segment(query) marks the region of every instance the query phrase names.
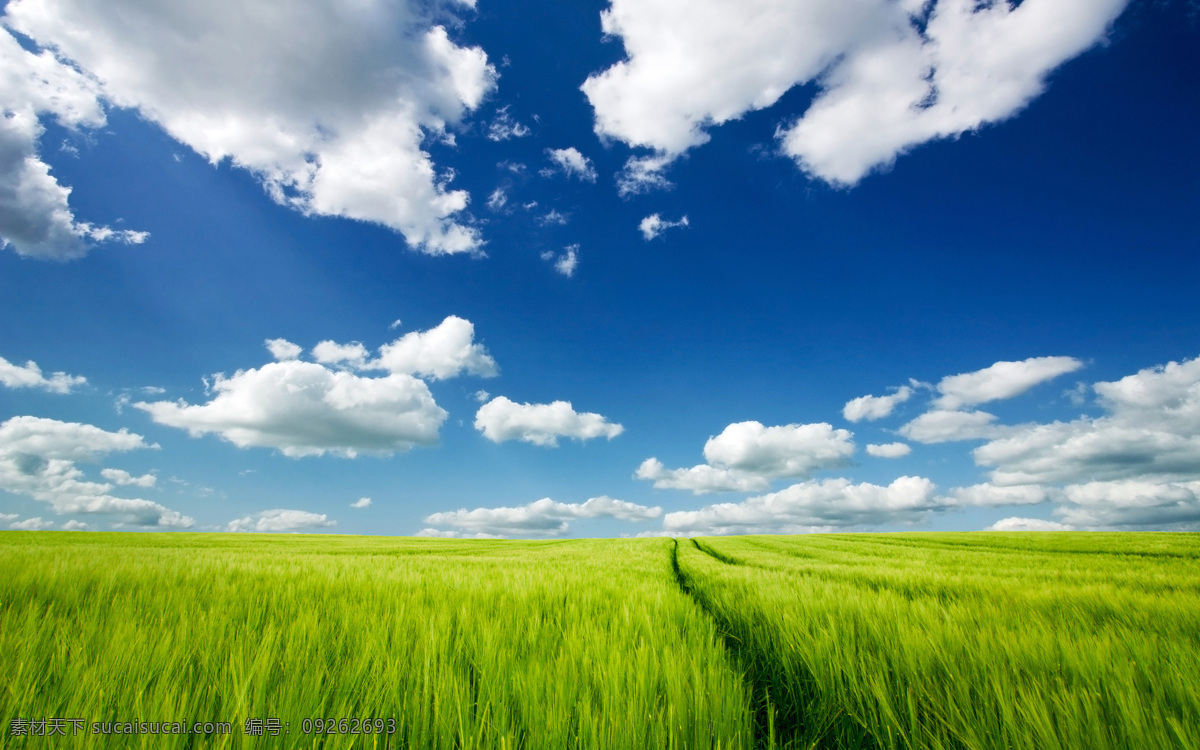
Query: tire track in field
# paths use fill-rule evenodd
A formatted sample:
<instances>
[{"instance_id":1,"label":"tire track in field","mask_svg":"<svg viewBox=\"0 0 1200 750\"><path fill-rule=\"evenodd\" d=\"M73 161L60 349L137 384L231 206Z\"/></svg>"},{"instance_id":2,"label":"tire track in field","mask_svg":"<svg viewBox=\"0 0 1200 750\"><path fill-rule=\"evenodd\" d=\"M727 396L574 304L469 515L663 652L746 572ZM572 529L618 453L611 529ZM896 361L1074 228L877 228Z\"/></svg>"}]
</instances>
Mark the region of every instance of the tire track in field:
<instances>
[{"instance_id":1,"label":"tire track in field","mask_svg":"<svg viewBox=\"0 0 1200 750\"><path fill-rule=\"evenodd\" d=\"M671 556L672 569L678 586L715 624L726 649L741 672L751 697L755 746L759 748L788 747L790 741L799 737L799 727L795 719L786 713L782 716L778 715L778 709L771 700L762 662L764 657L756 653L734 634L730 623L720 616L706 599L695 591L691 583L679 564L679 540L675 538ZM700 551L727 565L738 565L736 561L726 557L692 539L692 544Z\"/></svg>"}]
</instances>

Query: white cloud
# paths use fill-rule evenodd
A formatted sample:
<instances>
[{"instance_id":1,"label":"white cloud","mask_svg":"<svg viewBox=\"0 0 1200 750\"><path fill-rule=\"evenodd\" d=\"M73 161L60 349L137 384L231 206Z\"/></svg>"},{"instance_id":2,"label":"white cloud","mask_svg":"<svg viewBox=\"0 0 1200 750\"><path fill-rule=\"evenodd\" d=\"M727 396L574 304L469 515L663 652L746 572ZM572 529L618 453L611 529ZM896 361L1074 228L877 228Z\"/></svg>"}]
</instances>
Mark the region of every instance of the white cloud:
<instances>
[{"instance_id":1,"label":"white cloud","mask_svg":"<svg viewBox=\"0 0 1200 750\"><path fill-rule=\"evenodd\" d=\"M68 203L71 188L60 185L38 153L38 142L44 132L39 116L52 115L61 126L74 130L103 127L106 120L96 84L48 51L35 54L24 50L7 28L0 28L0 199L0 248L9 247L24 257L62 261L82 257L89 249L89 242L119 241L128 244L139 244L147 239L148 233L128 230L118 230L77 221Z\"/></svg>"},{"instance_id":2,"label":"white cloud","mask_svg":"<svg viewBox=\"0 0 1200 750\"><path fill-rule=\"evenodd\" d=\"M551 251L546 251L541 254L542 259L548 261L553 261L554 268L559 273L569 278L572 277L578 265L578 253L580 245L576 243L564 248L565 252L561 255L557 255Z\"/></svg>"},{"instance_id":3,"label":"white cloud","mask_svg":"<svg viewBox=\"0 0 1200 750\"><path fill-rule=\"evenodd\" d=\"M620 197L624 198L649 192L653 190L668 190L674 185L661 174L670 164L673 159L663 156L652 155L640 157L630 157L617 177L618 192Z\"/></svg>"},{"instance_id":4,"label":"white cloud","mask_svg":"<svg viewBox=\"0 0 1200 750\"><path fill-rule=\"evenodd\" d=\"M226 159L255 175L275 201L311 215L337 216L377 223L401 232L411 247L433 254L477 251L482 244L476 229L455 220L469 200L465 190L449 190L421 145L428 135L447 140L445 132L495 88L496 73L481 49L456 46L443 26L433 24L430 14L445 15L446 4L371 1L331 4L314 0L279 0L248 5L227 0L183 6L125 0L15 0L7 5L7 24L79 65L113 105L134 109L216 164Z\"/></svg>"},{"instance_id":5,"label":"white cloud","mask_svg":"<svg viewBox=\"0 0 1200 750\"><path fill-rule=\"evenodd\" d=\"M111 516L115 523L166 528L186 528L194 524L193 519L149 500L112 496L113 484L87 481L76 462L94 462L111 453L158 447L146 443L142 437L124 430L109 432L92 425L19 415L0 424L0 490L27 496L50 505L57 515L91 514ZM111 470L103 470L101 475L134 478L126 472L111 474Z\"/></svg>"},{"instance_id":6,"label":"white cloud","mask_svg":"<svg viewBox=\"0 0 1200 750\"><path fill-rule=\"evenodd\" d=\"M647 241L651 240L658 236L668 229L679 227L685 227L689 225L689 221L686 215L679 220L674 222L663 220L659 214L655 213L644 218L639 224L639 229Z\"/></svg>"},{"instance_id":7,"label":"white cloud","mask_svg":"<svg viewBox=\"0 0 1200 750\"><path fill-rule=\"evenodd\" d=\"M708 534L801 533L813 530L901 522L915 523L923 520L933 511L943 507L940 499L934 496L935 485L927 478L903 476L884 487L868 483L854 484L843 478L804 481L773 493L749 498L743 502L714 504L695 511L669 512L664 518L663 529L676 533Z\"/></svg>"},{"instance_id":8,"label":"white cloud","mask_svg":"<svg viewBox=\"0 0 1200 750\"><path fill-rule=\"evenodd\" d=\"M86 523L71 519L62 524L62 529L68 531L85 531L90 529L90 526Z\"/></svg>"},{"instance_id":9,"label":"white cloud","mask_svg":"<svg viewBox=\"0 0 1200 750\"><path fill-rule=\"evenodd\" d=\"M135 476L126 471L120 469L106 468L101 470L101 476L119 486L135 486L148 488L156 486L157 478L154 474L147 474L140 476Z\"/></svg>"},{"instance_id":10,"label":"white cloud","mask_svg":"<svg viewBox=\"0 0 1200 750\"><path fill-rule=\"evenodd\" d=\"M18 518L18 514L0 513L0 523L7 523L12 521Z\"/></svg>"},{"instance_id":11,"label":"white cloud","mask_svg":"<svg viewBox=\"0 0 1200 750\"><path fill-rule=\"evenodd\" d=\"M371 506L372 502L371 498L367 497L363 497L350 504L350 507L356 509L363 509Z\"/></svg>"},{"instance_id":12,"label":"white cloud","mask_svg":"<svg viewBox=\"0 0 1200 750\"><path fill-rule=\"evenodd\" d=\"M410 332L399 339L380 348L380 357L365 366L375 369L385 369L395 374L409 374L441 380L456 376L464 372L481 377L492 377L498 374L498 367L483 345L474 342L474 326L470 321L450 315L436 327L424 332Z\"/></svg>"},{"instance_id":13,"label":"white cloud","mask_svg":"<svg viewBox=\"0 0 1200 750\"><path fill-rule=\"evenodd\" d=\"M1038 485L1008 486L998 486L987 483L982 483L971 486L954 488L949 493L955 504L967 506L995 507L1013 505L1029 505L1042 503L1050 499L1050 494L1042 487Z\"/></svg>"},{"instance_id":14,"label":"white cloud","mask_svg":"<svg viewBox=\"0 0 1200 750\"><path fill-rule=\"evenodd\" d=\"M995 467L990 473L992 484L1007 485L1062 482L1072 483L1126 479L1190 480L1200 478L1200 358L1139 371L1118 381L1097 383L1092 386L1107 414L1098 418L1082 417L1073 421L1007 427L1000 437L973 450L976 464Z\"/></svg>"},{"instance_id":15,"label":"white cloud","mask_svg":"<svg viewBox=\"0 0 1200 750\"><path fill-rule=\"evenodd\" d=\"M278 361L284 361L295 360L302 354L303 350L300 346L281 338L269 339L264 342L272 356Z\"/></svg>"},{"instance_id":16,"label":"white cloud","mask_svg":"<svg viewBox=\"0 0 1200 750\"><path fill-rule=\"evenodd\" d=\"M1084 363L1072 357L1039 357L1018 361L1002 361L978 371L943 378L936 387L942 395L933 402L934 408L944 410L956 410L968 406L1014 397L1041 383L1081 368Z\"/></svg>"},{"instance_id":17,"label":"white cloud","mask_svg":"<svg viewBox=\"0 0 1200 750\"><path fill-rule=\"evenodd\" d=\"M623 432L623 426L609 421L600 414L575 411L569 401L557 401L547 404L516 403L503 396L499 396L480 407L476 415L475 426L486 438L496 443L512 440L519 440L541 446L556 447L558 437L568 437L582 441L603 436L610 440Z\"/></svg>"},{"instance_id":18,"label":"white cloud","mask_svg":"<svg viewBox=\"0 0 1200 750\"><path fill-rule=\"evenodd\" d=\"M326 514L320 514L299 510L274 509L265 511L253 516L248 516L231 521L227 527L230 532L290 532L306 529L336 526L337 521L329 520Z\"/></svg>"},{"instance_id":19,"label":"white cloud","mask_svg":"<svg viewBox=\"0 0 1200 750\"><path fill-rule=\"evenodd\" d=\"M908 386L901 386L893 394L886 396L875 396L869 395L856 398L846 403L843 409L843 417L852 422L858 422L864 419L871 420L876 420L890 415L897 405L906 401L913 395L913 389Z\"/></svg>"},{"instance_id":20,"label":"white cloud","mask_svg":"<svg viewBox=\"0 0 1200 750\"><path fill-rule=\"evenodd\" d=\"M985 531L1061 531L1072 530L1073 527L1052 521L1032 518L1010 517L996 522Z\"/></svg>"},{"instance_id":21,"label":"white cloud","mask_svg":"<svg viewBox=\"0 0 1200 750\"><path fill-rule=\"evenodd\" d=\"M959 134L1012 116L1042 92L1047 74L1099 41L1128 0L1028 0L1013 8L1006 2L887 0L744 0L614 0L601 17L604 34L621 38L628 58L587 79L582 88L594 110L596 134L650 149L667 161L709 140L707 129L772 105L791 87L816 80L823 89L800 119L778 129L782 150L807 172L835 184L853 184L873 168L889 164L899 154L925 141Z\"/></svg>"},{"instance_id":22,"label":"white cloud","mask_svg":"<svg viewBox=\"0 0 1200 750\"><path fill-rule=\"evenodd\" d=\"M921 415L899 428L900 434L914 441L924 443L937 443L995 437L1003 433L1006 428L993 424L996 418L993 414L980 411L958 411L934 410Z\"/></svg>"},{"instance_id":23,"label":"white cloud","mask_svg":"<svg viewBox=\"0 0 1200 750\"><path fill-rule=\"evenodd\" d=\"M568 520L604 517L633 522L653 519L662 516L661 507L647 507L605 496L592 497L583 503L566 504L546 498L518 507L481 508L435 513L425 518L426 523L453 527L461 532L481 537L517 535L561 535L570 531ZM449 534L428 529L421 534L445 536Z\"/></svg>"},{"instance_id":24,"label":"white cloud","mask_svg":"<svg viewBox=\"0 0 1200 750\"><path fill-rule=\"evenodd\" d=\"M11 523L9 528L20 530L43 530L52 528L55 524L49 520L44 520L40 517L32 517L22 521Z\"/></svg>"},{"instance_id":25,"label":"white cloud","mask_svg":"<svg viewBox=\"0 0 1200 750\"><path fill-rule=\"evenodd\" d=\"M444 538L471 539L501 539L506 538L502 535L482 533L470 533L451 530L440 530L432 528L426 528L417 532L414 536L421 537Z\"/></svg>"},{"instance_id":26,"label":"white cloud","mask_svg":"<svg viewBox=\"0 0 1200 750\"><path fill-rule=\"evenodd\" d=\"M556 169L548 170L550 175L559 170L568 177L576 177L583 181L596 182L597 175L590 159L584 156L575 147L569 147L565 149L546 149L547 156L554 164Z\"/></svg>"},{"instance_id":27,"label":"white cloud","mask_svg":"<svg viewBox=\"0 0 1200 750\"><path fill-rule=\"evenodd\" d=\"M312 350L314 359L323 364L338 364L343 362L352 367L362 367L369 353L364 345L358 342L343 345L327 340L318 343Z\"/></svg>"},{"instance_id":28,"label":"white cloud","mask_svg":"<svg viewBox=\"0 0 1200 750\"><path fill-rule=\"evenodd\" d=\"M86 378L79 376L74 376L61 372L52 373L47 379L34 361L27 361L24 366L17 366L0 356L0 384L10 388L20 388L25 387L42 389L50 392L63 394L68 393L73 387L87 384Z\"/></svg>"},{"instance_id":29,"label":"white cloud","mask_svg":"<svg viewBox=\"0 0 1200 750\"><path fill-rule=\"evenodd\" d=\"M569 221L569 216L560 212L555 209L551 209L548 213L543 216L538 218L539 223L543 225L566 225Z\"/></svg>"},{"instance_id":30,"label":"white cloud","mask_svg":"<svg viewBox=\"0 0 1200 750\"><path fill-rule=\"evenodd\" d=\"M707 464L684 469L667 470L657 459L651 458L643 462L635 474L636 478L653 481L656 488L688 489L696 494L730 491L755 491L768 488L770 479L808 476L817 470L845 465L854 451L852 435L848 430L834 429L828 423L796 424L767 427L756 421L729 424L719 435L709 438L704 447L704 454Z\"/></svg>"},{"instance_id":31,"label":"white cloud","mask_svg":"<svg viewBox=\"0 0 1200 750\"><path fill-rule=\"evenodd\" d=\"M507 202L507 194L503 188L497 187L489 196L486 206L493 211L499 211L504 208Z\"/></svg>"},{"instance_id":32,"label":"white cloud","mask_svg":"<svg viewBox=\"0 0 1200 750\"><path fill-rule=\"evenodd\" d=\"M149 413L157 423L187 430L194 438L213 432L241 448L254 446L276 448L288 456L324 455L327 451L353 458L358 452L387 453L435 443L446 412L436 404L425 382L401 372L378 378L361 377L349 372L331 370L319 364L291 360L269 363L259 368L236 372L233 376L216 375L211 389L216 395L206 404L194 405L181 401L137 402L134 406Z\"/></svg>"},{"instance_id":33,"label":"white cloud","mask_svg":"<svg viewBox=\"0 0 1200 750\"><path fill-rule=\"evenodd\" d=\"M514 138L526 137L530 132L530 128L514 120L508 112L510 106L506 105L497 109L495 116L488 130L487 139L498 142Z\"/></svg>"},{"instance_id":34,"label":"white cloud","mask_svg":"<svg viewBox=\"0 0 1200 750\"><path fill-rule=\"evenodd\" d=\"M870 455L875 457L890 458L899 458L911 454L911 447L905 443L896 442L884 444L868 444L865 451Z\"/></svg>"},{"instance_id":35,"label":"white cloud","mask_svg":"<svg viewBox=\"0 0 1200 750\"><path fill-rule=\"evenodd\" d=\"M1200 530L1200 481L1176 482L1160 482L1138 479L1090 482L1063 487L1065 502L1055 512L1067 524L1077 527L1119 529L1173 528L1181 530Z\"/></svg>"}]
</instances>

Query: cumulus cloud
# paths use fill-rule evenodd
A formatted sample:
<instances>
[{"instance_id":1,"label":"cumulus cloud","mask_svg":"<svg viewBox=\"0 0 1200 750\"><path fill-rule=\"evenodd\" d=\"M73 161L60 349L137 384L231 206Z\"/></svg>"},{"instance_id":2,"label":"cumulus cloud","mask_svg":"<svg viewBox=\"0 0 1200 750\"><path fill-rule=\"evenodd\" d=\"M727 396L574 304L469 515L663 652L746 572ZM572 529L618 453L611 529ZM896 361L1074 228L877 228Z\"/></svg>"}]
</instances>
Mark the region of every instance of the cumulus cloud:
<instances>
[{"instance_id":1,"label":"cumulus cloud","mask_svg":"<svg viewBox=\"0 0 1200 750\"><path fill-rule=\"evenodd\" d=\"M543 176L551 176L559 171L568 177L576 177L582 181L595 182L598 177L590 159L586 157L574 147L569 147L565 149L546 149L547 156L555 167L542 171Z\"/></svg>"},{"instance_id":2,"label":"cumulus cloud","mask_svg":"<svg viewBox=\"0 0 1200 750\"><path fill-rule=\"evenodd\" d=\"M1200 530L1200 481L1170 482L1136 479L1090 482L1066 486L1063 490L1065 501L1055 512L1065 524L1078 527L1135 530L1153 528L1157 529Z\"/></svg>"},{"instance_id":3,"label":"cumulus cloud","mask_svg":"<svg viewBox=\"0 0 1200 750\"><path fill-rule=\"evenodd\" d=\"M7 28L0 27L0 114L0 248L7 246L23 257L63 261L85 256L92 242L116 241L134 245L146 241L148 233L123 230L77 221L69 204L70 187L60 185L38 153L38 143L45 130L38 118L52 115L60 126L74 130L100 128L107 123L97 84L47 50L35 53L24 50Z\"/></svg>"},{"instance_id":4,"label":"cumulus cloud","mask_svg":"<svg viewBox=\"0 0 1200 750\"><path fill-rule=\"evenodd\" d=\"M952 489L949 494L955 504L967 506L995 507L1013 505L1029 505L1042 503L1050 499L1050 494L1042 487L1038 485L1010 486L997 486L986 482L974 485Z\"/></svg>"},{"instance_id":5,"label":"cumulus cloud","mask_svg":"<svg viewBox=\"0 0 1200 750\"><path fill-rule=\"evenodd\" d=\"M564 248L564 253L560 254L556 254L552 251L543 252L541 256L543 260L553 263L553 266L557 272L567 277L572 277L578 265L578 253L580 246L577 242Z\"/></svg>"},{"instance_id":6,"label":"cumulus cloud","mask_svg":"<svg viewBox=\"0 0 1200 750\"><path fill-rule=\"evenodd\" d=\"M350 504L350 507L356 509L363 509L371 506L372 502L371 498L367 497L363 497Z\"/></svg>"},{"instance_id":7,"label":"cumulus cloud","mask_svg":"<svg viewBox=\"0 0 1200 750\"><path fill-rule=\"evenodd\" d=\"M1002 361L978 371L950 376L942 379L935 388L943 395L933 401L934 408L949 411L987 402L1015 397L1041 383L1081 368L1084 364L1074 357L1032 357L1022 361Z\"/></svg>"},{"instance_id":8,"label":"cumulus cloud","mask_svg":"<svg viewBox=\"0 0 1200 750\"><path fill-rule=\"evenodd\" d=\"M480 48L458 46L430 14L443 15L456 4L371 1L331 4L314 0L279 0L251 5L225 1L180 6L122 0L14 0L7 5L7 24L78 65L99 95L116 106L132 108L216 165L226 159L255 175L274 201L312 215L338 216L380 224L402 233L410 246L430 254L477 251L482 244L477 229L456 219L469 203L466 191L449 189L422 145L428 135L447 140L447 127L455 125L495 88L496 71Z\"/></svg>"},{"instance_id":9,"label":"cumulus cloud","mask_svg":"<svg viewBox=\"0 0 1200 750\"><path fill-rule=\"evenodd\" d=\"M562 503L546 498L518 507L481 508L435 513L425 518L425 523L454 527L455 532L439 532L433 529L425 529L420 535L450 536L471 535L481 538L516 535L538 535L555 536L569 533L569 520L607 517L630 522L654 519L662 515L661 507L648 507L604 496L590 498L584 503Z\"/></svg>"},{"instance_id":10,"label":"cumulus cloud","mask_svg":"<svg viewBox=\"0 0 1200 750\"><path fill-rule=\"evenodd\" d=\"M330 527L336 526L337 521L329 520L326 515L297 510L279 509L270 509L251 516L246 516L229 522L227 529L232 532L291 532L307 529Z\"/></svg>"},{"instance_id":11,"label":"cumulus cloud","mask_svg":"<svg viewBox=\"0 0 1200 750\"><path fill-rule=\"evenodd\" d=\"M981 411L960 411L934 410L921 415L901 427L899 433L912 440L926 444L995 437L1003 432L1005 428L994 424L996 419L995 415Z\"/></svg>"},{"instance_id":12,"label":"cumulus cloud","mask_svg":"<svg viewBox=\"0 0 1200 750\"><path fill-rule=\"evenodd\" d=\"M639 157L630 157L616 178L619 196L625 198L657 190L668 190L674 185L662 175L673 159L669 157L652 155Z\"/></svg>"},{"instance_id":13,"label":"cumulus cloud","mask_svg":"<svg viewBox=\"0 0 1200 750\"><path fill-rule=\"evenodd\" d=\"M20 530L43 530L52 528L55 524L49 520L44 520L40 517L32 517L22 521L11 523L9 528Z\"/></svg>"},{"instance_id":14,"label":"cumulus cloud","mask_svg":"<svg viewBox=\"0 0 1200 750\"><path fill-rule=\"evenodd\" d=\"M864 419L869 420L875 420L889 416L897 405L906 401L913 395L913 389L908 386L901 386L893 394L886 396L875 396L869 395L856 398L846 403L843 409L843 417L852 422L858 422Z\"/></svg>"},{"instance_id":15,"label":"cumulus cloud","mask_svg":"<svg viewBox=\"0 0 1200 750\"><path fill-rule=\"evenodd\" d=\"M324 341L313 348L314 363L297 359L303 349L279 338L266 343L278 361L227 376L217 373L208 389L215 394L208 403L195 405L180 401L139 402L132 405L149 413L156 422L187 430L193 437L214 433L240 447L272 447L292 457L332 453L353 458L360 452L389 453L435 443L447 413L436 404L426 383L416 376L443 379L466 373L494 377L499 368L483 346L474 341L474 325L465 319L452 316L428 331L413 331L379 348L379 357L368 361L365 346ZM354 370L386 370L391 374L381 377L365 376Z\"/></svg>"},{"instance_id":16,"label":"cumulus cloud","mask_svg":"<svg viewBox=\"0 0 1200 750\"><path fill-rule=\"evenodd\" d=\"M679 220L674 222L663 220L657 212L644 218L639 224L639 228L645 240L649 241L660 235L668 229L688 226L689 221L686 215Z\"/></svg>"},{"instance_id":17,"label":"cumulus cloud","mask_svg":"<svg viewBox=\"0 0 1200 750\"><path fill-rule=\"evenodd\" d=\"M45 377L36 363L32 361L27 361L24 366L17 366L0 356L0 384L10 388L35 388L61 394L69 393L73 387L87 384L86 378L79 376L74 376L61 372L52 373L49 378Z\"/></svg>"},{"instance_id":18,"label":"cumulus cloud","mask_svg":"<svg viewBox=\"0 0 1200 750\"><path fill-rule=\"evenodd\" d=\"M594 109L596 134L653 150L665 162L709 140L708 129L771 105L793 86L816 81L822 90L799 120L781 125L777 132L782 151L808 173L835 184L852 185L873 169L890 164L897 155L925 141L961 134L1014 115L1042 92L1048 73L1098 42L1129 0L1029 0L1014 6L1003 0L901 0L812 0L753 0L736 4L721 0L614 0L601 17L603 33L622 40L627 58L586 80L582 89Z\"/></svg>"},{"instance_id":19,"label":"cumulus cloud","mask_svg":"<svg viewBox=\"0 0 1200 750\"><path fill-rule=\"evenodd\" d=\"M414 331L380 348L380 357L365 366L374 369L385 369L395 374L409 374L441 380L465 373L482 377L495 377L499 371L496 363L484 346L474 342L474 325L469 321L456 316L450 316L437 326L427 331Z\"/></svg>"},{"instance_id":20,"label":"cumulus cloud","mask_svg":"<svg viewBox=\"0 0 1200 750\"><path fill-rule=\"evenodd\" d=\"M303 348L282 338L275 339L269 339L264 342L271 355L278 361L285 361L297 359L303 352Z\"/></svg>"},{"instance_id":21,"label":"cumulus cloud","mask_svg":"<svg viewBox=\"0 0 1200 750\"><path fill-rule=\"evenodd\" d=\"M487 438L496 443L512 440L518 440L546 447L556 447L559 436L583 441L603 436L610 440L623 432L623 426L609 421L600 414L575 411L570 402L560 401L544 404L518 403L500 395L481 406L476 414L475 427Z\"/></svg>"},{"instance_id":22,"label":"cumulus cloud","mask_svg":"<svg viewBox=\"0 0 1200 750\"><path fill-rule=\"evenodd\" d=\"M90 529L89 524L72 519L62 524L62 529L68 531L85 531Z\"/></svg>"},{"instance_id":23,"label":"cumulus cloud","mask_svg":"<svg viewBox=\"0 0 1200 750\"><path fill-rule=\"evenodd\" d=\"M1073 530L1071 526L1052 521L1033 518L1009 517L996 522L986 529L986 531L1060 531Z\"/></svg>"},{"instance_id":24,"label":"cumulus cloud","mask_svg":"<svg viewBox=\"0 0 1200 750\"><path fill-rule=\"evenodd\" d=\"M704 447L705 464L685 469L668 470L655 458L648 459L639 466L634 478L653 481L656 488L688 489L697 494L732 491L755 491L768 488L770 479L810 476L814 471L846 465L854 450L852 435L848 430L836 429L826 423L788 425L767 427L756 421L729 424L719 435L709 438Z\"/></svg>"},{"instance_id":25,"label":"cumulus cloud","mask_svg":"<svg viewBox=\"0 0 1200 750\"><path fill-rule=\"evenodd\" d=\"M942 508L942 500L935 496L935 485L927 478L903 476L885 487L867 483L855 484L844 478L805 481L776 492L749 498L742 502L713 504L696 511L681 511L669 513L664 517L663 528L671 533L708 534L796 533L847 527L902 522L916 523L926 519L931 512Z\"/></svg>"},{"instance_id":26,"label":"cumulus cloud","mask_svg":"<svg viewBox=\"0 0 1200 750\"><path fill-rule=\"evenodd\" d=\"M569 221L569 216L560 212L555 209L551 209L548 213L538 218L538 222L543 225L566 225Z\"/></svg>"},{"instance_id":27,"label":"cumulus cloud","mask_svg":"<svg viewBox=\"0 0 1200 750\"><path fill-rule=\"evenodd\" d=\"M149 413L154 422L186 430L194 437L215 433L239 447L271 447L293 457L331 453L351 457L361 452L388 453L436 443L440 426L448 414L436 404L426 384L413 376L397 373L382 377L361 377L351 372L331 370L319 364L294 360L269 363L259 368L240 371L231 376L215 375L211 390L216 394L208 403L195 405L182 401L136 402L134 406Z\"/></svg>"},{"instance_id":28,"label":"cumulus cloud","mask_svg":"<svg viewBox=\"0 0 1200 750\"><path fill-rule=\"evenodd\" d=\"M1068 422L1023 425L1009 428L1000 437L973 450L976 464L994 467L990 473L992 484L1007 485L1062 482L1071 483L1131 479L1187 480L1200 478L1200 358L1139 371L1118 381L1096 383L1093 387L1106 414L1099 417L1084 417Z\"/></svg>"},{"instance_id":29,"label":"cumulus cloud","mask_svg":"<svg viewBox=\"0 0 1200 750\"><path fill-rule=\"evenodd\" d=\"M97 462L108 454L157 447L144 441L142 437L124 430L109 432L92 425L19 415L0 424L0 490L23 495L48 504L58 515L89 514L108 516L114 523L165 528L184 528L192 526L195 521L148 499L114 497L112 483L88 481L76 462ZM105 469L100 473L111 481L129 479L128 485L151 486L143 477L136 478L124 471Z\"/></svg>"},{"instance_id":30,"label":"cumulus cloud","mask_svg":"<svg viewBox=\"0 0 1200 750\"><path fill-rule=\"evenodd\" d=\"M884 444L868 444L865 451L870 455L875 457L890 458L898 458L911 454L911 447L905 443L896 442Z\"/></svg>"},{"instance_id":31,"label":"cumulus cloud","mask_svg":"<svg viewBox=\"0 0 1200 750\"><path fill-rule=\"evenodd\" d=\"M497 142L503 141L513 138L519 138L527 136L530 132L529 128L513 119L508 111L510 106L506 105L497 109L495 116L488 130L487 139Z\"/></svg>"}]
</instances>

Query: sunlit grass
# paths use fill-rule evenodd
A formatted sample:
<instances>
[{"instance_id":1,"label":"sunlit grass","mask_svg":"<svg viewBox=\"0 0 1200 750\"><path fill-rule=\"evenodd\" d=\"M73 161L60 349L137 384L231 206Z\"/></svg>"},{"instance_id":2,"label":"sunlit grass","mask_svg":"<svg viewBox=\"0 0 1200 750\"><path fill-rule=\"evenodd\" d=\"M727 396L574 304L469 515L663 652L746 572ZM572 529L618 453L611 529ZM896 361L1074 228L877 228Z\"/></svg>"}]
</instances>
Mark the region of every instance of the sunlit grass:
<instances>
[{"instance_id":1,"label":"sunlit grass","mask_svg":"<svg viewBox=\"0 0 1200 750\"><path fill-rule=\"evenodd\" d=\"M78 717L93 721L233 721L234 734L224 737L78 735L72 747L256 747L287 746L457 748L604 748L743 747L751 745L748 698L711 622L673 582L670 540L549 542L467 542L318 536L83 534L17 532L0 534L0 652L2 736L9 741L12 718ZM395 718L396 734L319 738L301 733L304 718ZM274 739L244 735L246 718L280 718L291 733Z\"/></svg>"},{"instance_id":2,"label":"sunlit grass","mask_svg":"<svg viewBox=\"0 0 1200 750\"><path fill-rule=\"evenodd\" d=\"M753 675L760 723L783 744L798 747L1105 749L1200 748L1200 538L1184 534L982 534L978 533L715 538L679 542L678 565L692 594L723 626L740 661Z\"/></svg>"}]
</instances>

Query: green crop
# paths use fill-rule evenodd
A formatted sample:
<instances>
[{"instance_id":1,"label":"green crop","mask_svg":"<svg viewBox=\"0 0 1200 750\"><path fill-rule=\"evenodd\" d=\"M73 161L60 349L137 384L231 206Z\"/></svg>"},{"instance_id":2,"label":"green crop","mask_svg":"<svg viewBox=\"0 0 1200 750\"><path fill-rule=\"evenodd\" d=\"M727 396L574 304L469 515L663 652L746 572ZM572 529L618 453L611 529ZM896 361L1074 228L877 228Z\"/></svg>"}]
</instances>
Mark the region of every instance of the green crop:
<instances>
[{"instance_id":1,"label":"green crop","mask_svg":"<svg viewBox=\"0 0 1200 750\"><path fill-rule=\"evenodd\" d=\"M1200 538L1185 534L912 534L522 542L279 535L0 532L0 747L161 748L805 748L1082 750L1200 748ZM110 735L92 733L92 723L229 721L230 734ZM14 722L51 718L84 720L84 730L65 740L15 734ZM248 735L246 721L278 720L279 734ZM363 719L391 721L388 732L363 732Z\"/></svg>"}]
</instances>

